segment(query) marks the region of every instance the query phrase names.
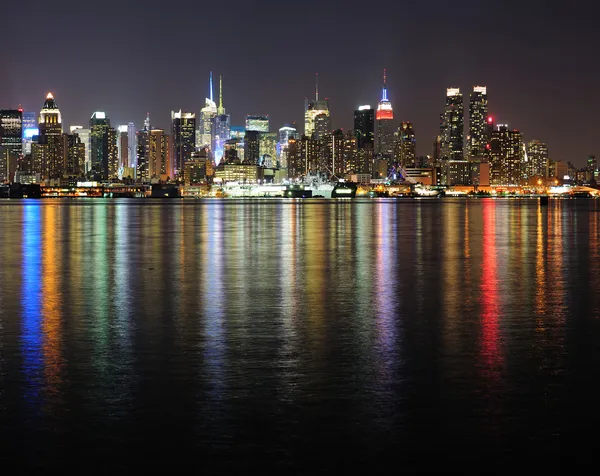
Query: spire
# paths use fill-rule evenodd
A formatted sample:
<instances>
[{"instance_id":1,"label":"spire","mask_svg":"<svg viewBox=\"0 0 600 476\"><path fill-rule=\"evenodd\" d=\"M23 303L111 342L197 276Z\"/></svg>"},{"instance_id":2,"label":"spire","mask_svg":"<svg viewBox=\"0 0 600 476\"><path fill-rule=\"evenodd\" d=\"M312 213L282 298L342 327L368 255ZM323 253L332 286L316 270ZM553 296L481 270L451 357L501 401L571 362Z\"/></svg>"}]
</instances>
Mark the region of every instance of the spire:
<instances>
[{"instance_id":1,"label":"spire","mask_svg":"<svg viewBox=\"0 0 600 476\"><path fill-rule=\"evenodd\" d=\"M210 71L209 84L209 97L212 102L213 100L213 75L212 71Z\"/></svg>"},{"instance_id":2,"label":"spire","mask_svg":"<svg viewBox=\"0 0 600 476\"><path fill-rule=\"evenodd\" d=\"M316 91L315 89L316 94L315 96L317 102L319 99L319 92L318 75L318 71L316 74Z\"/></svg>"},{"instance_id":3,"label":"spire","mask_svg":"<svg viewBox=\"0 0 600 476\"><path fill-rule=\"evenodd\" d=\"M225 114L225 110L223 106L223 86L222 75L220 75L219 95L219 101L218 114L221 115Z\"/></svg>"},{"instance_id":4,"label":"spire","mask_svg":"<svg viewBox=\"0 0 600 476\"><path fill-rule=\"evenodd\" d=\"M383 78L383 84L382 97L382 101L388 101L387 92L387 73L386 69L384 69Z\"/></svg>"},{"instance_id":5,"label":"spire","mask_svg":"<svg viewBox=\"0 0 600 476\"><path fill-rule=\"evenodd\" d=\"M151 129L150 120L150 114L151 113L147 112L146 118L144 122L144 128L147 132L148 131Z\"/></svg>"}]
</instances>

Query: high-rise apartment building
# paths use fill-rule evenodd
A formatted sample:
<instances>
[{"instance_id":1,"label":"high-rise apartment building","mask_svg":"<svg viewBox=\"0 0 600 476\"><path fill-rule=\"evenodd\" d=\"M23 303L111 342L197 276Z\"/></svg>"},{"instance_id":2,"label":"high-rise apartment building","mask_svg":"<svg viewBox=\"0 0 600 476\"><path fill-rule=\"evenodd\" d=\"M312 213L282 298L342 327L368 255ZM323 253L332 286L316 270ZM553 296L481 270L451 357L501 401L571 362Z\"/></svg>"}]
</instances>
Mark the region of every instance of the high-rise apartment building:
<instances>
[{"instance_id":1,"label":"high-rise apartment building","mask_svg":"<svg viewBox=\"0 0 600 476\"><path fill-rule=\"evenodd\" d=\"M464 160L464 111L463 98L459 88L447 88L446 103L444 112L441 116L440 134L441 138L441 160Z\"/></svg>"},{"instance_id":2,"label":"high-rise apartment building","mask_svg":"<svg viewBox=\"0 0 600 476\"><path fill-rule=\"evenodd\" d=\"M318 75L316 76L315 100L309 100L305 97L305 136L310 137L314 135L317 140L324 134L331 130L329 101L326 97L324 100L319 100Z\"/></svg>"},{"instance_id":3,"label":"high-rise apartment building","mask_svg":"<svg viewBox=\"0 0 600 476\"><path fill-rule=\"evenodd\" d=\"M394 154L399 164L404 167L416 167L416 138L412 122L403 122L395 134L395 150Z\"/></svg>"},{"instance_id":4,"label":"high-rise apartment building","mask_svg":"<svg viewBox=\"0 0 600 476\"><path fill-rule=\"evenodd\" d=\"M281 168L287 168L288 160L288 153L289 141L292 139L297 139L298 137L296 128L292 127L288 125L286 125L279 129L279 142L277 147L278 153L278 157L279 163Z\"/></svg>"},{"instance_id":5,"label":"high-rise apartment building","mask_svg":"<svg viewBox=\"0 0 600 476\"><path fill-rule=\"evenodd\" d=\"M269 123L269 117L261 115L247 115L245 125L246 123L246 131L252 131L264 133L269 131L270 126Z\"/></svg>"},{"instance_id":6,"label":"high-rise apartment building","mask_svg":"<svg viewBox=\"0 0 600 476\"><path fill-rule=\"evenodd\" d=\"M368 105L363 105L354 111L354 129L357 139L359 148L367 148L374 149L375 133L375 129L374 125L375 119L375 110Z\"/></svg>"},{"instance_id":7,"label":"high-rise apartment building","mask_svg":"<svg viewBox=\"0 0 600 476\"><path fill-rule=\"evenodd\" d=\"M155 178L158 179L163 175L170 176L169 170L170 166L170 151L171 147L170 138L162 129L150 129L148 136L149 143L148 148L148 159L146 164L147 170L146 174L149 179Z\"/></svg>"},{"instance_id":8,"label":"high-rise apartment building","mask_svg":"<svg viewBox=\"0 0 600 476\"><path fill-rule=\"evenodd\" d=\"M518 185L522 179L521 168L521 164L523 157L523 147L522 134L516 130L511 130L505 125L498 125L491 135L489 157L490 157L491 175L490 179L492 185Z\"/></svg>"},{"instance_id":9,"label":"high-rise apartment building","mask_svg":"<svg viewBox=\"0 0 600 476\"><path fill-rule=\"evenodd\" d=\"M469 132L468 157L484 157L486 154L486 148L489 143L489 137L487 124L488 118L488 107L487 88L484 86L475 86L470 96L469 107Z\"/></svg>"},{"instance_id":10,"label":"high-rise apartment building","mask_svg":"<svg viewBox=\"0 0 600 476\"><path fill-rule=\"evenodd\" d=\"M384 70L382 97L379 103L376 114L377 124L377 144L376 151L385 158L391 159L393 155L394 139L394 114L392 105L388 98L387 85L387 77L386 70Z\"/></svg>"},{"instance_id":11,"label":"high-rise apartment building","mask_svg":"<svg viewBox=\"0 0 600 476\"><path fill-rule=\"evenodd\" d=\"M76 130L68 134L64 134L65 166L64 176L73 177L83 177L85 173L85 152L86 148L79 135Z\"/></svg>"},{"instance_id":12,"label":"high-rise apartment building","mask_svg":"<svg viewBox=\"0 0 600 476\"><path fill-rule=\"evenodd\" d=\"M548 148L547 144L536 140L532 140L527 144L526 153L527 158L526 167L526 174L527 178L537 177L548 177L549 171L548 169L549 165Z\"/></svg>"},{"instance_id":13,"label":"high-rise apartment building","mask_svg":"<svg viewBox=\"0 0 600 476\"><path fill-rule=\"evenodd\" d=\"M195 148L196 140L196 117L194 113L180 111L171 113L172 125L173 157L174 169L174 174L183 176L184 170L184 166L186 161L190 160ZM210 141L207 146L210 147Z\"/></svg>"},{"instance_id":14,"label":"high-rise apartment building","mask_svg":"<svg viewBox=\"0 0 600 476\"><path fill-rule=\"evenodd\" d=\"M91 169L90 173L95 180L105 180L116 177L118 172L117 139L116 130L111 127L109 119L105 113L101 111L95 111L90 120L90 149Z\"/></svg>"}]
</instances>

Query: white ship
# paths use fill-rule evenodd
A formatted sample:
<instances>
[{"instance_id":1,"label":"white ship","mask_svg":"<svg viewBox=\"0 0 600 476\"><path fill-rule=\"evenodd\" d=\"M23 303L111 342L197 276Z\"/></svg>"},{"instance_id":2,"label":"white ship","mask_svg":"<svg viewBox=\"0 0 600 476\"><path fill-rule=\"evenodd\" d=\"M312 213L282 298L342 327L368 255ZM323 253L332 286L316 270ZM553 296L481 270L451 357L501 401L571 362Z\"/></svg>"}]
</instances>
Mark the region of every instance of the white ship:
<instances>
[{"instance_id":1,"label":"white ship","mask_svg":"<svg viewBox=\"0 0 600 476\"><path fill-rule=\"evenodd\" d=\"M332 198L332 193L336 184L332 182L325 177L320 175L315 175L309 174L304 177L303 181L306 190L311 190L313 198Z\"/></svg>"}]
</instances>

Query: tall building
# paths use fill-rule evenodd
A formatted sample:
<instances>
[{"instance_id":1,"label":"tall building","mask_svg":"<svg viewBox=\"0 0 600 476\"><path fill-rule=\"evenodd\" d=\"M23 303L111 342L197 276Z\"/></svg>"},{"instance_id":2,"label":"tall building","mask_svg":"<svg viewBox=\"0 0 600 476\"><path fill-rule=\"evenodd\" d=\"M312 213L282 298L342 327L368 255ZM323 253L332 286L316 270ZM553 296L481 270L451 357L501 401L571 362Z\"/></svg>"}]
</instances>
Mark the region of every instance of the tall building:
<instances>
[{"instance_id":1,"label":"tall building","mask_svg":"<svg viewBox=\"0 0 600 476\"><path fill-rule=\"evenodd\" d=\"M325 133L331 130L330 117L329 101L326 97L324 100L319 100L318 73L316 79L315 100L309 100L305 97L305 136L310 137L314 135L317 140Z\"/></svg>"},{"instance_id":2,"label":"tall building","mask_svg":"<svg viewBox=\"0 0 600 476\"><path fill-rule=\"evenodd\" d=\"M254 131L264 133L269 132L270 127L269 122L269 117L261 115L246 115L246 131Z\"/></svg>"},{"instance_id":3,"label":"tall building","mask_svg":"<svg viewBox=\"0 0 600 476\"><path fill-rule=\"evenodd\" d=\"M394 115L392 105L388 98L387 87L387 77L386 70L384 70L382 96L378 106L376 115L377 123L377 152L385 158L391 159L393 155L394 135Z\"/></svg>"},{"instance_id":4,"label":"tall building","mask_svg":"<svg viewBox=\"0 0 600 476\"><path fill-rule=\"evenodd\" d=\"M396 134L395 152L394 154L399 164L404 167L416 167L416 140L413 125L411 122L402 122Z\"/></svg>"},{"instance_id":5,"label":"tall building","mask_svg":"<svg viewBox=\"0 0 600 476\"><path fill-rule=\"evenodd\" d=\"M22 140L22 154L25 155L31 154L31 144L34 137L39 135L39 129L37 120L35 112L22 112L22 129L23 133Z\"/></svg>"},{"instance_id":6,"label":"tall building","mask_svg":"<svg viewBox=\"0 0 600 476\"><path fill-rule=\"evenodd\" d=\"M129 129L128 125L119 125L117 128L117 147L118 165L120 169L127 167L129 167L129 136L128 138Z\"/></svg>"},{"instance_id":7,"label":"tall building","mask_svg":"<svg viewBox=\"0 0 600 476\"><path fill-rule=\"evenodd\" d=\"M212 146L213 156L217 166L223 156L224 146L225 142L230 139L231 131L230 115L227 114L223 105L223 85L222 76L220 76L219 101L219 106L217 110L217 115L213 118L212 139Z\"/></svg>"},{"instance_id":8,"label":"tall building","mask_svg":"<svg viewBox=\"0 0 600 476\"><path fill-rule=\"evenodd\" d=\"M38 145L35 150L34 164L35 172L39 172L45 178L55 179L62 176L64 169L64 143L62 135L62 116L55 100L52 94L48 93L44 104L40 112L38 123L39 129Z\"/></svg>"},{"instance_id":9,"label":"tall building","mask_svg":"<svg viewBox=\"0 0 600 476\"><path fill-rule=\"evenodd\" d=\"M90 149L91 169L90 173L95 180L105 180L116 177L118 172L117 161L117 137L116 130L110 126L110 121L104 112L98 111L92 115L90 122Z\"/></svg>"},{"instance_id":10,"label":"tall building","mask_svg":"<svg viewBox=\"0 0 600 476\"><path fill-rule=\"evenodd\" d=\"M20 108L15 110L0 110L0 151L1 155L0 162L0 182L6 180L12 180L11 174L11 170L16 169L16 165L23 151L23 140L22 111Z\"/></svg>"},{"instance_id":11,"label":"tall building","mask_svg":"<svg viewBox=\"0 0 600 476\"><path fill-rule=\"evenodd\" d=\"M486 148L489 143L489 137L487 124L488 118L488 107L487 88L484 86L475 86L470 96L469 109L469 134L468 153L469 157L484 157L486 154Z\"/></svg>"},{"instance_id":12,"label":"tall building","mask_svg":"<svg viewBox=\"0 0 600 476\"><path fill-rule=\"evenodd\" d=\"M320 170L321 155L320 152L320 141L313 137L304 136L299 139L290 139L288 153L288 177L291 179L298 179L309 173L314 173L325 170Z\"/></svg>"},{"instance_id":13,"label":"tall building","mask_svg":"<svg viewBox=\"0 0 600 476\"><path fill-rule=\"evenodd\" d=\"M358 142L358 148L369 148L373 149L375 136L374 124L375 120L375 110L368 105L363 105L354 111L354 129Z\"/></svg>"},{"instance_id":14,"label":"tall building","mask_svg":"<svg viewBox=\"0 0 600 476\"><path fill-rule=\"evenodd\" d=\"M205 107L201 109L200 113L198 129L196 132L195 148L199 150L205 147L210 148L213 142L212 138L213 124L213 120L218 113L218 109L213 97L213 83L212 72L211 70L209 80L209 97L205 99ZM183 169L181 169L181 173L183 174ZM174 167L178 167L176 163ZM173 138L175 140L174 135Z\"/></svg>"},{"instance_id":15,"label":"tall building","mask_svg":"<svg viewBox=\"0 0 600 476\"><path fill-rule=\"evenodd\" d=\"M251 130L247 130L244 139L244 162L254 165L258 164L260 156L260 132L255 131Z\"/></svg>"},{"instance_id":16,"label":"tall building","mask_svg":"<svg viewBox=\"0 0 600 476\"><path fill-rule=\"evenodd\" d=\"M549 165L548 148L547 144L536 140L532 140L527 145L526 151L527 163L526 174L528 178L535 177L548 177L550 173L548 169Z\"/></svg>"},{"instance_id":17,"label":"tall building","mask_svg":"<svg viewBox=\"0 0 600 476\"><path fill-rule=\"evenodd\" d=\"M489 157L490 155L491 177L491 185L518 185L521 180L521 164L523 156L523 145L522 136L520 132L516 130L511 130L505 125L498 125L491 135Z\"/></svg>"},{"instance_id":18,"label":"tall building","mask_svg":"<svg viewBox=\"0 0 600 476\"><path fill-rule=\"evenodd\" d=\"M65 175L69 177L83 177L85 173L85 145L82 141L76 129L69 134L64 134L65 164Z\"/></svg>"},{"instance_id":19,"label":"tall building","mask_svg":"<svg viewBox=\"0 0 600 476\"><path fill-rule=\"evenodd\" d=\"M146 182L150 179L148 166L150 151L150 134L151 126L149 116L149 114L144 122L144 127L140 130L136 132L136 151L135 174L136 181Z\"/></svg>"},{"instance_id":20,"label":"tall building","mask_svg":"<svg viewBox=\"0 0 600 476\"><path fill-rule=\"evenodd\" d=\"M137 135L135 125L133 122L129 122L127 126L128 144L128 163L126 167L136 169L137 161Z\"/></svg>"},{"instance_id":21,"label":"tall building","mask_svg":"<svg viewBox=\"0 0 600 476\"><path fill-rule=\"evenodd\" d=\"M186 161L190 160L195 148L196 140L196 118L194 113L184 112L180 111L171 113L172 125L173 157L174 169L174 174L183 176L184 170L184 166ZM210 147L210 143L206 147Z\"/></svg>"},{"instance_id":22,"label":"tall building","mask_svg":"<svg viewBox=\"0 0 600 476\"><path fill-rule=\"evenodd\" d=\"M148 136L149 145L148 148L148 159L146 164L147 170L146 174L149 179L155 178L159 178L163 175L169 175L170 153L170 137L161 129L150 129Z\"/></svg>"},{"instance_id":23,"label":"tall building","mask_svg":"<svg viewBox=\"0 0 600 476\"><path fill-rule=\"evenodd\" d=\"M441 138L441 160L464 160L464 111L463 98L459 88L447 88L446 104L444 112L441 116L440 134Z\"/></svg>"},{"instance_id":24,"label":"tall building","mask_svg":"<svg viewBox=\"0 0 600 476\"><path fill-rule=\"evenodd\" d=\"M280 167L287 168L288 159L287 161L289 143L290 139L294 139L298 138L297 132L296 128L292 127L288 125L286 125L279 129L279 142L277 147L278 153L278 158Z\"/></svg>"},{"instance_id":25,"label":"tall building","mask_svg":"<svg viewBox=\"0 0 600 476\"><path fill-rule=\"evenodd\" d=\"M277 133L273 132L264 132L259 134L259 150L260 164L266 167L271 168L276 167L277 147Z\"/></svg>"},{"instance_id":26,"label":"tall building","mask_svg":"<svg viewBox=\"0 0 600 476\"><path fill-rule=\"evenodd\" d=\"M346 171L345 154L344 156L345 146L345 137L344 133L340 128L328 134L321 140L322 144L322 148L323 166L328 176L335 178L343 178Z\"/></svg>"}]
</instances>

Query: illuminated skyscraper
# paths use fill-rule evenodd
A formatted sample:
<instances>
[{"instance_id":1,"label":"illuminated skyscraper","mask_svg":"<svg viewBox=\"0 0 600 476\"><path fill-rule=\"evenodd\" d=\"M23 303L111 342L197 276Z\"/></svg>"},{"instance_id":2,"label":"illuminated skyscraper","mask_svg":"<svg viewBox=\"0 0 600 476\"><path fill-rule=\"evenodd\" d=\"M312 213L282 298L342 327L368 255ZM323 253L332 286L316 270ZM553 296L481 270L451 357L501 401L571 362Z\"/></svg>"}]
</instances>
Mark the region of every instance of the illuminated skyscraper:
<instances>
[{"instance_id":1,"label":"illuminated skyscraper","mask_svg":"<svg viewBox=\"0 0 600 476\"><path fill-rule=\"evenodd\" d=\"M24 155L31 154L31 144L34 136L39 136L39 129L37 120L35 112L22 112L22 129L23 133L22 148L22 154Z\"/></svg>"},{"instance_id":2,"label":"illuminated skyscraper","mask_svg":"<svg viewBox=\"0 0 600 476\"><path fill-rule=\"evenodd\" d=\"M129 136L128 138L129 129L128 125L119 125L117 128L117 148L118 164L119 168L129 167Z\"/></svg>"},{"instance_id":3,"label":"illuminated skyscraper","mask_svg":"<svg viewBox=\"0 0 600 476\"><path fill-rule=\"evenodd\" d=\"M527 157L526 172L527 177L529 178L537 176L542 177L548 177L549 170L548 169L549 163L548 148L547 144L536 140L532 140L527 145L526 153Z\"/></svg>"},{"instance_id":4,"label":"illuminated skyscraper","mask_svg":"<svg viewBox=\"0 0 600 476\"><path fill-rule=\"evenodd\" d=\"M117 135L115 129L110 126L110 121L104 112L97 111L92 116L90 120L90 137L91 173L92 177L96 180L104 180L117 177L118 169Z\"/></svg>"},{"instance_id":5,"label":"illuminated skyscraper","mask_svg":"<svg viewBox=\"0 0 600 476\"><path fill-rule=\"evenodd\" d=\"M279 129L278 155L280 167L287 168L287 164L288 162L287 158L288 156L289 140L298 138L297 132L296 128L292 127L288 125L286 125Z\"/></svg>"},{"instance_id":6,"label":"illuminated skyscraper","mask_svg":"<svg viewBox=\"0 0 600 476\"><path fill-rule=\"evenodd\" d=\"M173 160L174 166L174 173L179 176L183 177L185 161L190 160L195 148L196 140L196 118L194 113L184 112L180 111L171 113L172 121ZM206 147L210 147L210 143Z\"/></svg>"},{"instance_id":7,"label":"illuminated skyscraper","mask_svg":"<svg viewBox=\"0 0 600 476\"><path fill-rule=\"evenodd\" d=\"M213 124L213 119L218 113L218 109L216 104L213 99L213 83L212 72L211 70L209 80L209 97L205 99L205 107L201 109L199 120L199 127L196 133L195 146L198 150L204 147L210 148L213 142L212 138ZM175 163L175 167L177 168L177 163ZM183 169L181 169L181 173L183 174Z\"/></svg>"},{"instance_id":8,"label":"illuminated skyscraper","mask_svg":"<svg viewBox=\"0 0 600 476\"><path fill-rule=\"evenodd\" d=\"M469 111L469 136L468 153L469 157L483 157L486 153L486 147L489 143L489 137L487 124L488 116L488 107L487 88L484 86L475 86L470 96Z\"/></svg>"},{"instance_id":9,"label":"illuminated skyscraper","mask_svg":"<svg viewBox=\"0 0 600 476\"><path fill-rule=\"evenodd\" d=\"M266 167L275 167L276 163L277 151L277 133L263 132L259 134L259 150L260 164Z\"/></svg>"},{"instance_id":10,"label":"illuminated skyscraper","mask_svg":"<svg viewBox=\"0 0 600 476\"><path fill-rule=\"evenodd\" d=\"M374 132L375 110L368 105L363 105L354 111L354 129L358 142L358 148L369 148L373 149L374 145Z\"/></svg>"},{"instance_id":11,"label":"illuminated skyscraper","mask_svg":"<svg viewBox=\"0 0 600 476\"><path fill-rule=\"evenodd\" d=\"M128 137L128 163L127 167L135 169L137 160L137 137L135 125L133 122L129 122L127 128L128 126L128 133L127 131Z\"/></svg>"},{"instance_id":12,"label":"illuminated skyscraper","mask_svg":"<svg viewBox=\"0 0 600 476\"><path fill-rule=\"evenodd\" d=\"M331 130L330 119L329 101L326 97L324 100L319 100L318 73L316 79L315 100L309 100L305 97L305 135L310 138L314 135L316 139Z\"/></svg>"},{"instance_id":13,"label":"illuminated skyscraper","mask_svg":"<svg viewBox=\"0 0 600 476\"><path fill-rule=\"evenodd\" d=\"M441 138L441 160L464 160L464 111L463 98L459 88L448 88L447 91L445 111L441 116L440 134Z\"/></svg>"},{"instance_id":14,"label":"illuminated skyscraper","mask_svg":"<svg viewBox=\"0 0 600 476\"><path fill-rule=\"evenodd\" d=\"M491 135L490 147L491 185L518 185L521 180L521 163L523 156L523 147L522 134L516 130L509 130L506 125L498 125Z\"/></svg>"},{"instance_id":15,"label":"illuminated skyscraper","mask_svg":"<svg viewBox=\"0 0 600 476\"><path fill-rule=\"evenodd\" d=\"M165 134L164 130L160 129L151 129L148 136L149 144L147 167L147 175L150 179L155 178L159 179L163 175L169 175L170 153L171 144L169 136Z\"/></svg>"},{"instance_id":16,"label":"illuminated skyscraper","mask_svg":"<svg viewBox=\"0 0 600 476\"><path fill-rule=\"evenodd\" d=\"M230 139L230 132L231 128L230 119L230 115L226 114L223 104L223 87L222 76L220 77L219 100L219 106L217 111L217 115L213 118L212 141L212 146L213 156L217 166L223 156L224 145L226 141Z\"/></svg>"},{"instance_id":17,"label":"illuminated skyscraper","mask_svg":"<svg viewBox=\"0 0 600 476\"><path fill-rule=\"evenodd\" d=\"M71 177L83 177L85 172L84 168L85 164L85 145L82 141L78 133L77 134L78 129L76 129L69 134L64 134L66 155L65 168L65 175Z\"/></svg>"},{"instance_id":18,"label":"illuminated skyscraper","mask_svg":"<svg viewBox=\"0 0 600 476\"><path fill-rule=\"evenodd\" d=\"M404 167L414 167L416 160L416 140L413 125L411 122L403 122L395 135L395 152L396 160Z\"/></svg>"},{"instance_id":19,"label":"illuminated skyscraper","mask_svg":"<svg viewBox=\"0 0 600 476\"><path fill-rule=\"evenodd\" d=\"M44 104L40 112L38 123L39 123L39 132L38 145L34 159L35 168L35 172L40 172L43 178L49 178L53 179L61 177L64 169L64 142L62 136L62 118L56 102L52 94L48 93Z\"/></svg>"},{"instance_id":20,"label":"illuminated skyscraper","mask_svg":"<svg viewBox=\"0 0 600 476\"><path fill-rule=\"evenodd\" d=\"M384 70L382 96L378 106L376 115L377 123L377 146L375 150L385 158L391 159L393 156L394 130L394 115L392 105L388 98L387 87L387 77L386 70Z\"/></svg>"},{"instance_id":21,"label":"illuminated skyscraper","mask_svg":"<svg viewBox=\"0 0 600 476\"><path fill-rule=\"evenodd\" d=\"M270 128L269 122L269 117L260 115L246 115L246 131L269 132Z\"/></svg>"}]
</instances>

